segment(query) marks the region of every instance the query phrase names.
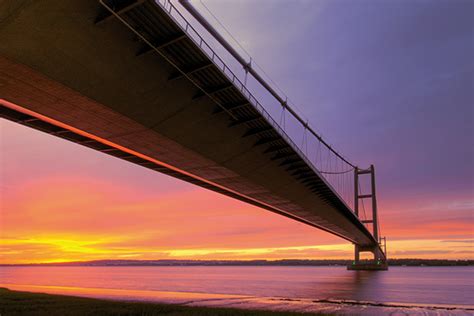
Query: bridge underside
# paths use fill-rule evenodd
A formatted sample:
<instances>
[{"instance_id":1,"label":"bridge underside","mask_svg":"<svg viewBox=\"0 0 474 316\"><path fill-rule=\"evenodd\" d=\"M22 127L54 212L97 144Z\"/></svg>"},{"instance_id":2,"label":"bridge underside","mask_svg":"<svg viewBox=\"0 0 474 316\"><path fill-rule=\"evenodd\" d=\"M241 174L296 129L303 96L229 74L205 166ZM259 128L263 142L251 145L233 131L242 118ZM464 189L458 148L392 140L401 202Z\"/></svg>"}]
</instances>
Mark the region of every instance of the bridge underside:
<instances>
[{"instance_id":1,"label":"bridge underside","mask_svg":"<svg viewBox=\"0 0 474 316\"><path fill-rule=\"evenodd\" d=\"M168 60L153 50L116 19L111 17L96 0L61 1L57 0L25 1L7 0L0 3L0 99L4 100L1 108L3 117L131 162L184 180L258 206L330 232L363 247L373 247L378 244L367 229L322 178L276 130L218 68L169 17L154 1L123 2L121 16L153 41ZM170 60L202 86L207 95L169 63Z\"/></svg>"}]
</instances>

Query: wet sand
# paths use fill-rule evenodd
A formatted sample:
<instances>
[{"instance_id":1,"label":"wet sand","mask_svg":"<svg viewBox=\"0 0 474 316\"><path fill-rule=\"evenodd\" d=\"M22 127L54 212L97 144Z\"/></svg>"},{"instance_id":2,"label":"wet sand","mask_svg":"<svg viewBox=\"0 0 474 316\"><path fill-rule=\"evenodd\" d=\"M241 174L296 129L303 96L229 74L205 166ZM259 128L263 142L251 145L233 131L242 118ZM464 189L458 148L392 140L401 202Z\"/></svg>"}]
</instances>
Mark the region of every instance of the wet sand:
<instances>
[{"instance_id":1,"label":"wet sand","mask_svg":"<svg viewBox=\"0 0 474 316\"><path fill-rule=\"evenodd\" d=\"M148 302L172 304L178 304L183 306L227 308L234 308L248 310L256 310L330 314L343 315L468 315L474 315L474 306L419 305L392 303L382 303L351 301L318 300L304 299L291 299L275 297L261 297L238 295L181 292L130 290L52 286L0 284L1 287L16 291L33 292L94 298L132 302Z\"/></svg>"}]
</instances>

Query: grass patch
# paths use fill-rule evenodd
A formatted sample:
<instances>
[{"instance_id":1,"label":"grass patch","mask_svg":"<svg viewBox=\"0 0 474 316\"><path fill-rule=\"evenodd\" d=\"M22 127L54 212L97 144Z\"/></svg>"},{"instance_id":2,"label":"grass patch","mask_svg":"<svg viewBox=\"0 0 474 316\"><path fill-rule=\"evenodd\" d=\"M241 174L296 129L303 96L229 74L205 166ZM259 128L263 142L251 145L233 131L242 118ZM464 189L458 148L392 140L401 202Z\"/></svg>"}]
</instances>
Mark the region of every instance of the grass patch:
<instances>
[{"instance_id":1,"label":"grass patch","mask_svg":"<svg viewBox=\"0 0 474 316\"><path fill-rule=\"evenodd\" d=\"M291 316L302 315L302 313L292 312L279 312L235 309L229 308L195 307L172 304L163 304L139 302L125 302L88 298L37 293L12 291L0 287L0 316L60 316L81 316L86 315L117 316L143 316L166 315L172 316L179 315L216 315L220 316L229 315L239 316L244 315L267 316ZM311 314L314 315L324 315L322 314Z\"/></svg>"}]
</instances>

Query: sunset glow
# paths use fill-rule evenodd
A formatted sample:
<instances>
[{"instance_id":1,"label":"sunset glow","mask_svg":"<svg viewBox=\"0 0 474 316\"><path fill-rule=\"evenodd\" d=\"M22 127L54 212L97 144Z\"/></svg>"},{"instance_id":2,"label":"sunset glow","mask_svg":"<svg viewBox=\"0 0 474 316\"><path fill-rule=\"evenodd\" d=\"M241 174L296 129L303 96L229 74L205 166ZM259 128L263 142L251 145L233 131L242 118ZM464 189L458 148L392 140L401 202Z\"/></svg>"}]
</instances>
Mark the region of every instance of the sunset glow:
<instances>
[{"instance_id":1,"label":"sunset glow","mask_svg":"<svg viewBox=\"0 0 474 316\"><path fill-rule=\"evenodd\" d=\"M352 245L338 238L305 225L275 214L191 185L34 130L2 120L2 177L3 181L2 196L0 263L30 263L79 261L105 259L278 259L286 258L321 259L350 258L353 251ZM392 215L409 206L395 200L391 205L385 198L382 202L384 212L382 226L389 237L389 253L392 258L416 257L421 258L472 258L472 225L461 218L463 213L469 218L472 205L467 201L452 202L448 199L425 207L437 210L436 217L444 216L445 220L441 223L431 218L417 218L416 213L408 213L402 217ZM71 153L67 159L56 159L64 153Z\"/></svg>"}]
</instances>

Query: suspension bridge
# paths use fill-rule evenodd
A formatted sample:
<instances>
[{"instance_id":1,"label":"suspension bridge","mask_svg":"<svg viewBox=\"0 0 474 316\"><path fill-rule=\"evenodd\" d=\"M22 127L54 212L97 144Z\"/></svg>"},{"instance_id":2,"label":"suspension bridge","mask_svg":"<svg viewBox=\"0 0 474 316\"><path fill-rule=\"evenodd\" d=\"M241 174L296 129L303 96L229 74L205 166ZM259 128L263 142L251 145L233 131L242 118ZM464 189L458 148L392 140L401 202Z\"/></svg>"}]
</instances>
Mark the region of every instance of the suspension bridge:
<instances>
[{"instance_id":1,"label":"suspension bridge","mask_svg":"<svg viewBox=\"0 0 474 316\"><path fill-rule=\"evenodd\" d=\"M251 61L242 57L188 1L180 0L180 4L166 0L77 0L71 1L49 0L34 1L6 0L0 3L0 99L2 117L130 162L180 179L282 215L338 236L355 245L354 263L347 268L380 270L387 269L385 242L381 237L378 220L374 166L359 168L328 144L298 112L289 100L262 76ZM258 90L272 96L273 105L261 104ZM373 252L374 260L360 262L360 252ZM360 179L363 175L369 178L370 186L363 192ZM231 58L225 60L215 52L223 49ZM249 77L261 88L250 89Z\"/></svg>"}]
</instances>

